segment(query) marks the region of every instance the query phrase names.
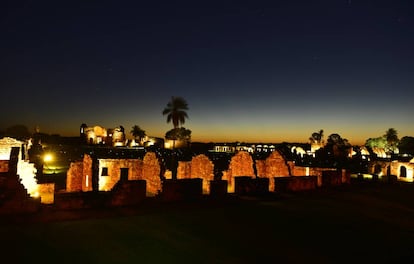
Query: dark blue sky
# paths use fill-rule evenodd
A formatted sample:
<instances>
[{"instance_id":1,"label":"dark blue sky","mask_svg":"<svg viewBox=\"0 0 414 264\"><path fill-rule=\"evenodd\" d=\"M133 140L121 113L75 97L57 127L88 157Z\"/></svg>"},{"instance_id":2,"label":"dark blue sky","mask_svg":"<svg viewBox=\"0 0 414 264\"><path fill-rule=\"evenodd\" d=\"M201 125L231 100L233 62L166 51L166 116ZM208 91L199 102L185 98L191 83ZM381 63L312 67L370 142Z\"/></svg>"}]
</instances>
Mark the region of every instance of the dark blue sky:
<instances>
[{"instance_id":1,"label":"dark blue sky","mask_svg":"<svg viewBox=\"0 0 414 264\"><path fill-rule=\"evenodd\" d=\"M137 123L150 135L162 137L171 126L161 113L171 96L183 96L187 101L190 108L185 126L193 131L193 141L253 141L257 142L306 141L312 132L323 129L326 135L337 133L355 143L363 143L367 138L381 136L390 126L398 130L400 136L414 135L413 108L414 95L414 1L363 1L353 0L291 1L155 1L143 4L139 1L6 1L0 11L1 41L0 83L2 94L0 129L16 124L25 124L32 130L37 124L43 132L77 136L80 123L110 127L122 125L128 129Z\"/></svg>"}]
</instances>

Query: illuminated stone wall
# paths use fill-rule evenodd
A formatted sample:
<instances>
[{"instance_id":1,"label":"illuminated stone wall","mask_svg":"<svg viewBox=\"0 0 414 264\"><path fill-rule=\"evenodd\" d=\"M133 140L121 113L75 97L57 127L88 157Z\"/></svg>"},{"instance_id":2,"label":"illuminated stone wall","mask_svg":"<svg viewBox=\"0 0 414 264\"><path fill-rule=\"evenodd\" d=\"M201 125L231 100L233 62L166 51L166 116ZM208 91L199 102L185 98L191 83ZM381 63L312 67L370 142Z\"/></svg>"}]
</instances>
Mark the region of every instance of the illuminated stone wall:
<instances>
[{"instance_id":1,"label":"illuminated stone wall","mask_svg":"<svg viewBox=\"0 0 414 264\"><path fill-rule=\"evenodd\" d=\"M191 162L187 161L180 161L178 162L177 175L177 179L185 179L192 178L191 175L192 166Z\"/></svg>"},{"instance_id":2,"label":"illuminated stone wall","mask_svg":"<svg viewBox=\"0 0 414 264\"><path fill-rule=\"evenodd\" d=\"M214 180L214 166L213 162L209 160L209 158L205 155L201 154L196 156L192 158L191 163L191 178L201 178L203 181L203 193L205 194L209 193L209 187L210 181Z\"/></svg>"},{"instance_id":3,"label":"illuminated stone wall","mask_svg":"<svg viewBox=\"0 0 414 264\"><path fill-rule=\"evenodd\" d=\"M121 168L128 168L128 180L146 180L147 184L147 194L150 196L156 195L161 190L160 165L155 153L149 151L145 156L143 160L139 159L98 159L98 183L100 191L110 191L120 179L121 173ZM82 162L72 162L67 174L67 191L71 192L84 191L82 192L92 191L92 171L93 161L90 155L85 154ZM107 168L107 175L103 175L103 168Z\"/></svg>"},{"instance_id":4,"label":"illuminated stone wall","mask_svg":"<svg viewBox=\"0 0 414 264\"><path fill-rule=\"evenodd\" d=\"M143 168L142 179L147 181L147 195L149 196L153 196L157 195L162 188L160 174L161 170L158 158L154 152L149 152L145 154L143 161Z\"/></svg>"},{"instance_id":5,"label":"illuminated stone wall","mask_svg":"<svg viewBox=\"0 0 414 264\"><path fill-rule=\"evenodd\" d=\"M193 157L191 161L179 161L178 165L177 174L177 179L181 179L200 178L203 180L203 193L205 194L209 193L209 185L210 181L214 179L214 165L206 155L201 154Z\"/></svg>"},{"instance_id":6,"label":"illuminated stone wall","mask_svg":"<svg viewBox=\"0 0 414 264\"><path fill-rule=\"evenodd\" d=\"M292 176L316 176L317 178L317 186L320 187L322 186L322 177L323 171L336 171L336 169L334 168L330 168L310 167L306 167L296 166L292 168Z\"/></svg>"},{"instance_id":7,"label":"illuminated stone wall","mask_svg":"<svg viewBox=\"0 0 414 264\"><path fill-rule=\"evenodd\" d=\"M87 140L87 142L93 144L97 144L104 143L107 137L107 130L104 128L100 126L95 126L93 127L89 127L85 128L85 132Z\"/></svg>"},{"instance_id":8,"label":"illuminated stone wall","mask_svg":"<svg viewBox=\"0 0 414 264\"><path fill-rule=\"evenodd\" d=\"M84 154L83 164L82 177L82 191L86 192L87 191L91 191L93 190L92 181L92 171L93 161L91 156L87 154Z\"/></svg>"},{"instance_id":9,"label":"illuminated stone wall","mask_svg":"<svg viewBox=\"0 0 414 264\"><path fill-rule=\"evenodd\" d=\"M9 160L10 158L11 149L14 147L18 147L21 150L22 146L28 145L24 142L20 141L13 138L7 137L3 137L5 138L0 139L0 160ZM18 159L21 160L22 158L21 152L20 150L19 152Z\"/></svg>"},{"instance_id":10,"label":"illuminated stone wall","mask_svg":"<svg viewBox=\"0 0 414 264\"><path fill-rule=\"evenodd\" d=\"M36 173L36 170L33 163L31 163L26 159L23 160L22 149L24 153L26 158L28 157L27 152L27 143L17 140L13 138L7 137L0 139L0 160L6 161L10 161L11 152L13 148L17 148L16 150L17 160L17 174L19 177L21 182L24 186L30 196L34 197L38 196L38 190L37 181L35 177ZM9 162L3 162L0 166L0 171L6 172L9 171Z\"/></svg>"},{"instance_id":11,"label":"illuminated stone wall","mask_svg":"<svg viewBox=\"0 0 414 264\"><path fill-rule=\"evenodd\" d=\"M232 157L229 165L229 169L228 170L223 172L223 174L222 179L228 181L228 192L230 193L234 192L234 177L237 176L255 176L254 173L253 164L253 160L251 156L248 152L244 151L240 151Z\"/></svg>"},{"instance_id":12,"label":"illuminated stone wall","mask_svg":"<svg viewBox=\"0 0 414 264\"><path fill-rule=\"evenodd\" d=\"M385 176L389 173L396 176L398 180L402 181L413 182L414 180L414 159L410 160L412 161L407 162L403 162L395 160L391 162L389 161L373 161L369 162L368 169L368 173L372 174L376 174L380 177Z\"/></svg>"},{"instance_id":13,"label":"illuminated stone wall","mask_svg":"<svg viewBox=\"0 0 414 264\"><path fill-rule=\"evenodd\" d=\"M55 184L53 183L44 183L38 185L38 190L42 205L43 204L53 204L54 202L54 198Z\"/></svg>"},{"instance_id":14,"label":"illuminated stone wall","mask_svg":"<svg viewBox=\"0 0 414 264\"><path fill-rule=\"evenodd\" d=\"M128 180L135 180L142 179L142 174L143 164L142 160L138 159L99 159L99 191L110 191L114 186L120 179L121 173L121 168L128 168ZM107 175L103 175L103 168L107 168Z\"/></svg>"},{"instance_id":15,"label":"illuminated stone wall","mask_svg":"<svg viewBox=\"0 0 414 264\"><path fill-rule=\"evenodd\" d=\"M275 150L269 156L265 161L265 171L264 175L267 177L288 176L290 176L290 173L288 165L286 161L279 151Z\"/></svg>"},{"instance_id":16,"label":"illuminated stone wall","mask_svg":"<svg viewBox=\"0 0 414 264\"><path fill-rule=\"evenodd\" d=\"M71 162L69 168L67 172L66 183L66 191L69 192L77 192L82 191L83 171L83 161L79 161L77 162Z\"/></svg>"},{"instance_id":17,"label":"illuminated stone wall","mask_svg":"<svg viewBox=\"0 0 414 264\"><path fill-rule=\"evenodd\" d=\"M274 189L274 181L271 179L274 177L291 176L290 175L289 165L294 168L294 164L292 162L288 163L279 151L275 150L264 160L257 160L255 161L257 173L257 177L269 178L269 185L270 183L269 189L272 190ZM300 174L303 175L305 174Z\"/></svg>"},{"instance_id":18,"label":"illuminated stone wall","mask_svg":"<svg viewBox=\"0 0 414 264\"><path fill-rule=\"evenodd\" d=\"M19 148L10 150L12 151L9 153L10 157L8 164L9 170L0 174L0 189L4 191L1 193L0 210L0 214L6 214L35 212L38 211L40 203L40 198L31 197L28 192L26 188L23 184L21 178L17 174L19 158Z\"/></svg>"}]
</instances>

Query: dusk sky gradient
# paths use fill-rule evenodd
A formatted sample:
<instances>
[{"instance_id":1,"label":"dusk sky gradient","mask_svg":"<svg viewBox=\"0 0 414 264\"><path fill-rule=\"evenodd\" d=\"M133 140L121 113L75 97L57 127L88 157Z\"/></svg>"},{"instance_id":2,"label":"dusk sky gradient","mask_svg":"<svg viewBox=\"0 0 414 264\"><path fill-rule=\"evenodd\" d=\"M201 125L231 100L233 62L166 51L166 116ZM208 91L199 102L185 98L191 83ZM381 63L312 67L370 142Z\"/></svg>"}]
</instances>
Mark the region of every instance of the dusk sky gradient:
<instances>
[{"instance_id":1,"label":"dusk sky gradient","mask_svg":"<svg viewBox=\"0 0 414 264\"><path fill-rule=\"evenodd\" d=\"M150 136L164 137L166 131L172 128L161 113L172 96L181 96L189 103L188 118L184 126L192 131L192 140L208 142L306 142L313 132L323 129L326 136L336 132L354 144L363 144L367 138L381 136L390 127L397 129L399 137L414 136L414 1L391 0L387 1L329 0L289 1L24 1L3 1L0 16L1 39L0 82L1 87L0 130L16 124L24 124L33 131L37 124L44 133L77 136L82 123L113 128L122 124L129 133L133 125L139 125Z\"/></svg>"}]
</instances>

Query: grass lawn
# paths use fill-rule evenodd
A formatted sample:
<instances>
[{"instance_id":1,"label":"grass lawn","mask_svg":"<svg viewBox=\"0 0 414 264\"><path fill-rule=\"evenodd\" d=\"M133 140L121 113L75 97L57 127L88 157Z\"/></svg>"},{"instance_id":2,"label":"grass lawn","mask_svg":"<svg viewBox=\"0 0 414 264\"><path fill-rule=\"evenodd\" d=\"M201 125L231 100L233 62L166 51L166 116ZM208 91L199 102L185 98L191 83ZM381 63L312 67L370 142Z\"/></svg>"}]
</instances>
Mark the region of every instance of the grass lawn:
<instances>
[{"instance_id":1,"label":"grass lawn","mask_svg":"<svg viewBox=\"0 0 414 264\"><path fill-rule=\"evenodd\" d=\"M16 224L6 220L0 225L1 257L17 263L196 263L387 263L411 262L414 258L414 185L410 184L380 185L362 184L343 188L291 194L260 199L251 198L231 199L221 202L211 202L168 204L133 209L133 213L123 213L116 209L104 217L91 217L74 220L39 222L40 221L20 221Z\"/></svg>"}]
</instances>

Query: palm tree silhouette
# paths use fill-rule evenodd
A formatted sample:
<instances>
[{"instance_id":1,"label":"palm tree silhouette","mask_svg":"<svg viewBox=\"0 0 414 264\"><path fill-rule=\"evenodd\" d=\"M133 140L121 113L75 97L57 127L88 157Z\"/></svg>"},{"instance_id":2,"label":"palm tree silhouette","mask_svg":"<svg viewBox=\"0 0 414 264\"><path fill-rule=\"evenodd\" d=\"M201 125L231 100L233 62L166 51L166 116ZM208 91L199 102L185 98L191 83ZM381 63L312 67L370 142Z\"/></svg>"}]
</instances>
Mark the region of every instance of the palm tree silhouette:
<instances>
[{"instance_id":1,"label":"palm tree silhouette","mask_svg":"<svg viewBox=\"0 0 414 264\"><path fill-rule=\"evenodd\" d=\"M140 140L146 136L146 135L145 131L141 129L138 125L134 125L132 128L132 130L130 132L132 136L136 139L138 138L139 140L140 143L142 141Z\"/></svg>"},{"instance_id":2,"label":"palm tree silhouette","mask_svg":"<svg viewBox=\"0 0 414 264\"><path fill-rule=\"evenodd\" d=\"M178 130L179 126L185 123L185 119L189 117L188 116L186 112L187 109L188 111L188 105L186 101L181 97L176 97L172 96L166 107L164 109L162 113L163 115L167 115L167 123L168 123L172 122L173 126L173 134L179 135ZM178 138L173 138L173 150L175 147L175 140Z\"/></svg>"},{"instance_id":3,"label":"palm tree silhouette","mask_svg":"<svg viewBox=\"0 0 414 264\"><path fill-rule=\"evenodd\" d=\"M188 116L186 112L187 109L188 111L188 105L186 101L181 97L175 97L173 96L164 109L162 113L163 115L167 115L167 123L168 123L172 122L174 129L178 128L181 125L185 123L185 119L189 117Z\"/></svg>"},{"instance_id":4,"label":"palm tree silhouette","mask_svg":"<svg viewBox=\"0 0 414 264\"><path fill-rule=\"evenodd\" d=\"M176 97L172 96L170 101L167 104L167 105L162 112L163 115L167 115L167 123L172 122L173 126L173 131L178 132L180 125L185 124L185 119L189 117L186 112L188 109L188 105L186 101L181 97ZM174 150L171 157L172 167L172 178L173 180L177 179L177 170L178 164L176 156ZM172 138L173 142L173 151L175 148L175 142L177 138L178 133L171 133L176 135Z\"/></svg>"}]
</instances>

